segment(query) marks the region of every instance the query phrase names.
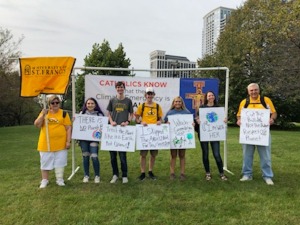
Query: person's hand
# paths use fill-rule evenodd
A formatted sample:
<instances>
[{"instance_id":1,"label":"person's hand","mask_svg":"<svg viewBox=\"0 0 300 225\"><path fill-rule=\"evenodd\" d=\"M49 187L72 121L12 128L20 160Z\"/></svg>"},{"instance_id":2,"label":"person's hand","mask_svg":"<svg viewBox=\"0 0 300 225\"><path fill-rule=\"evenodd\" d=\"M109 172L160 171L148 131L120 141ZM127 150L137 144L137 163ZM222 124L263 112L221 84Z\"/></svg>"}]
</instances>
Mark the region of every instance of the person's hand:
<instances>
[{"instance_id":1,"label":"person's hand","mask_svg":"<svg viewBox=\"0 0 300 225\"><path fill-rule=\"evenodd\" d=\"M162 122L159 120L159 122L158 120L156 124L158 125L161 125Z\"/></svg>"},{"instance_id":2,"label":"person's hand","mask_svg":"<svg viewBox=\"0 0 300 225\"><path fill-rule=\"evenodd\" d=\"M114 120L111 124L113 126L117 126L117 124Z\"/></svg>"},{"instance_id":3,"label":"person's hand","mask_svg":"<svg viewBox=\"0 0 300 225\"><path fill-rule=\"evenodd\" d=\"M69 149L71 146L71 142L66 142L66 149Z\"/></svg>"},{"instance_id":4,"label":"person's hand","mask_svg":"<svg viewBox=\"0 0 300 225\"><path fill-rule=\"evenodd\" d=\"M142 122L141 125L145 126L149 125L145 122Z\"/></svg>"},{"instance_id":5,"label":"person's hand","mask_svg":"<svg viewBox=\"0 0 300 225\"><path fill-rule=\"evenodd\" d=\"M241 120L239 118L236 123L239 127L241 124Z\"/></svg>"},{"instance_id":6,"label":"person's hand","mask_svg":"<svg viewBox=\"0 0 300 225\"><path fill-rule=\"evenodd\" d=\"M48 109L44 109L42 110L43 116L46 116L48 112Z\"/></svg>"}]
</instances>

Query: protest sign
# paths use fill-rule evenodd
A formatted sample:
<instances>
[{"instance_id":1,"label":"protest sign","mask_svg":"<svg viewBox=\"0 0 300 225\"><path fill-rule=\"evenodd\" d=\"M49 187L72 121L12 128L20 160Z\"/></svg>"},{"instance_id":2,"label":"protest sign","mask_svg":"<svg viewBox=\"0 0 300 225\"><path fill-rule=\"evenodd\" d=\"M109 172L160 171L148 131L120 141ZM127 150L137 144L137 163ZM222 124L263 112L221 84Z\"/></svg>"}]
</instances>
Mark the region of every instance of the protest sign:
<instances>
[{"instance_id":1,"label":"protest sign","mask_svg":"<svg viewBox=\"0 0 300 225\"><path fill-rule=\"evenodd\" d=\"M241 112L241 116L240 135L239 142L242 144L248 144L255 145L268 146L269 144L270 127L269 123L270 117L270 110L268 109L249 109L243 108Z\"/></svg>"},{"instance_id":2,"label":"protest sign","mask_svg":"<svg viewBox=\"0 0 300 225\"><path fill-rule=\"evenodd\" d=\"M73 123L72 138L72 139L83 140L96 141L100 141L102 136L102 133L103 125L108 123L108 117L99 116L82 114L75 114Z\"/></svg>"},{"instance_id":3,"label":"protest sign","mask_svg":"<svg viewBox=\"0 0 300 225\"><path fill-rule=\"evenodd\" d=\"M101 142L101 150L115 151L134 152L135 150L135 144L136 130L135 126L122 126L118 125L116 126L108 125L104 125L103 128L103 134Z\"/></svg>"},{"instance_id":4,"label":"protest sign","mask_svg":"<svg viewBox=\"0 0 300 225\"><path fill-rule=\"evenodd\" d=\"M191 114L184 114L186 115L180 114L182 115L172 115L168 116L168 120L170 123L170 127L171 149L180 149L195 148L195 139L193 123L193 115Z\"/></svg>"},{"instance_id":5,"label":"protest sign","mask_svg":"<svg viewBox=\"0 0 300 225\"><path fill-rule=\"evenodd\" d=\"M136 125L136 131L137 135L136 140L136 149L139 150L155 150L170 149L170 135L169 124L164 124L158 125L154 124L150 124L146 126L140 125Z\"/></svg>"}]
</instances>

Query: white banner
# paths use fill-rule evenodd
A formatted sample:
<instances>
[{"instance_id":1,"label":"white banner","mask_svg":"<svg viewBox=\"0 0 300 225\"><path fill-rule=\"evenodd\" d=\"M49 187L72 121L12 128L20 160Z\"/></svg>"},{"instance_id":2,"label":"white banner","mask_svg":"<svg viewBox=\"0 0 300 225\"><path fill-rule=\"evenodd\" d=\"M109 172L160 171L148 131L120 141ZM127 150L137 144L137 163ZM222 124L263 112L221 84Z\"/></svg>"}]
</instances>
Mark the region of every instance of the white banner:
<instances>
[{"instance_id":1,"label":"white banner","mask_svg":"<svg viewBox=\"0 0 300 225\"><path fill-rule=\"evenodd\" d=\"M107 111L106 110L109 100L117 94L115 87L115 83L119 81L124 81L126 86L125 91L125 96L131 99L133 103L134 113L139 105L140 104L146 101L144 94L147 87L153 87L156 94L154 98L154 101L159 104L162 108L164 114L168 111L172 102L173 98L179 95L179 90L180 78L169 79L171 78L146 78L140 77L118 76L108 76L86 75L85 78L85 99L92 97L96 99L101 109L106 115Z\"/></svg>"},{"instance_id":2,"label":"white banner","mask_svg":"<svg viewBox=\"0 0 300 225\"><path fill-rule=\"evenodd\" d=\"M195 148L195 139L193 123L193 115L191 114L184 114L180 115L172 115L168 116L168 120L170 123L170 131L171 145L171 149L182 149Z\"/></svg>"},{"instance_id":3,"label":"white banner","mask_svg":"<svg viewBox=\"0 0 300 225\"><path fill-rule=\"evenodd\" d=\"M270 124L269 125L270 115L270 110L268 109L249 109L243 108L241 112L240 138L239 141L242 144L249 144L254 145L269 146Z\"/></svg>"},{"instance_id":4,"label":"white banner","mask_svg":"<svg viewBox=\"0 0 300 225\"><path fill-rule=\"evenodd\" d=\"M225 118L225 112L224 107L210 107L206 108L200 108L199 111L200 124L199 128L200 136L200 141L221 141L226 139L226 123L224 122Z\"/></svg>"},{"instance_id":5,"label":"white banner","mask_svg":"<svg viewBox=\"0 0 300 225\"><path fill-rule=\"evenodd\" d=\"M72 128L72 139L83 140L96 141L100 141L102 136L102 129L104 124L108 124L108 117L99 116L82 114L75 114L73 123Z\"/></svg>"},{"instance_id":6,"label":"white banner","mask_svg":"<svg viewBox=\"0 0 300 225\"><path fill-rule=\"evenodd\" d=\"M108 125L104 125L103 128L103 134L101 144L101 150L116 151L134 152L135 150L135 144L136 130L135 126L122 126L118 125L116 126Z\"/></svg>"},{"instance_id":7,"label":"white banner","mask_svg":"<svg viewBox=\"0 0 300 225\"><path fill-rule=\"evenodd\" d=\"M164 124L158 125L154 124L150 124L146 126L140 125L136 125L136 136L137 134L136 141L136 149L139 150L155 150L170 149L170 135L169 124Z\"/></svg>"}]
</instances>

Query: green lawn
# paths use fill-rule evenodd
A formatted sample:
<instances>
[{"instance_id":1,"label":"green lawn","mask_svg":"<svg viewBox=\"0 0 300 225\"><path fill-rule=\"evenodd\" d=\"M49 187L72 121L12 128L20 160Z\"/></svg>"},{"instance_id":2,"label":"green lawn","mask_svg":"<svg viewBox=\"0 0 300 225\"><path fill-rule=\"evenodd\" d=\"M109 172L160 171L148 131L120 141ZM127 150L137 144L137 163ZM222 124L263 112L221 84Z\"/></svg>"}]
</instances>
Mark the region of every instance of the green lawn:
<instances>
[{"instance_id":1,"label":"green lawn","mask_svg":"<svg viewBox=\"0 0 300 225\"><path fill-rule=\"evenodd\" d=\"M38 188L40 180L39 155L35 149L37 142L39 130L31 126L0 128L0 224L22 225L27 224L38 225L51 224L76 224L80 225L97 224L159 224L163 225L170 224L217 224L227 224L234 225L249 224L253 225L286 224L300 224L300 199L299 180L300 174L299 161L300 131L272 131L272 155L275 186L267 186L261 178L258 155L255 155L254 168L254 181L243 183L239 181L242 162L242 153L238 138L239 129L230 127L228 131L228 168L234 175L227 173L229 178L228 182L223 182L218 178L216 165L211 155L211 163L213 179L209 182L205 181L199 146L197 142L197 149L187 150L186 171L187 179L183 182L177 180L169 181L169 151L160 151L155 165L154 172L158 177L157 181L147 180L141 182L136 179L139 174L139 152L128 153L129 179L129 184L110 184L111 170L108 152L100 152L101 174L101 183L97 185L91 182L87 184L82 183L83 172L81 168L70 181L66 181L66 187L58 187L55 183L54 173L51 173L50 183L48 187L42 190ZM76 146L76 166L82 166L80 150ZM69 154L69 164L66 169L65 179L71 174L71 154Z\"/></svg>"}]
</instances>

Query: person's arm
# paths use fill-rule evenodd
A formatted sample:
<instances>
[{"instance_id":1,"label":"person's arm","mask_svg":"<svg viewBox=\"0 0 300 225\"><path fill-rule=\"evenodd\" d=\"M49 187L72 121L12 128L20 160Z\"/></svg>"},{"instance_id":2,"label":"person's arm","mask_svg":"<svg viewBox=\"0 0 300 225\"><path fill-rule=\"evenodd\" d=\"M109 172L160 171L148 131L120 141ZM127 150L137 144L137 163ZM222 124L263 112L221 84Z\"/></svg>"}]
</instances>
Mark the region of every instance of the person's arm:
<instances>
[{"instance_id":1,"label":"person's arm","mask_svg":"<svg viewBox=\"0 0 300 225\"><path fill-rule=\"evenodd\" d=\"M113 121L110 110L108 113L108 115L109 121L112 126L116 126L118 124L114 121Z\"/></svg>"},{"instance_id":2,"label":"person's arm","mask_svg":"<svg viewBox=\"0 0 300 225\"><path fill-rule=\"evenodd\" d=\"M37 128L41 128L43 126L44 122L46 116L48 111L47 109L43 109L36 120L35 119L34 124Z\"/></svg>"},{"instance_id":3,"label":"person's arm","mask_svg":"<svg viewBox=\"0 0 300 225\"><path fill-rule=\"evenodd\" d=\"M277 119L277 112L275 112L271 114L270 119L270 125L274 124L276 119Z\"/></svg>"},{"instance_id":4,"label":"person's arm","mask_svg":"<svg viewBox=\"0 0 300 225\"><path fill-rule=\"evenodd\" d=\"M70 125L66 125L65 127L67 135L66 144L66 149L69 149L71 145L71 140L72 126Z\"/></svg>"}]
</instances>

